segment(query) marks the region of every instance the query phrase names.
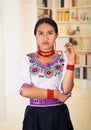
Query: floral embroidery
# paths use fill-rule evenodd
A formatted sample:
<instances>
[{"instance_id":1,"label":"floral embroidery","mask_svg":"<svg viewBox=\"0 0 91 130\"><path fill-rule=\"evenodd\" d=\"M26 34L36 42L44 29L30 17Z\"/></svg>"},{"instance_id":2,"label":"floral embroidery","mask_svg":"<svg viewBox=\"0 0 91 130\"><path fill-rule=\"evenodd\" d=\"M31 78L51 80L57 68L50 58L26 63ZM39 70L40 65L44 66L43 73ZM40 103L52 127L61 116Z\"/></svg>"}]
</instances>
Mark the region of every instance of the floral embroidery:
<instances>
[{"instance_id":1,"label":"floral embroidery","mask_svg":"<svg viewBox=\"0 0 91 130\"><path fill-rule=\"evenodd\" d=\"M62 58L58 61L63 62L64 62L64 59Z\"/></svg>"},{"instance_id":2,"label":"floral embroidery","mask_svg":"<svg viewBox=\"0 0 91 130\"><path fill-rule=\"evenodd\" d=\"M64 59L62 55L61 55L59 60L57 60L52 64L49 65L51 66L47 65L46 67L41 67L34 58L35 57L31 57L30 55L28 55L30 63L30 71L32 75L38 75L39 78L45 78L43 77L50 78L53 76L56 76L60 74L61 71L62 73L64 66Z\"/></svg>"},{"instance_id":3,"label":"floral embroidery","mask_svg":"<svg viewBox=\"0 0 91 130\"><path fill-rule=\"evenodd\" d=\"M33 61L34 60L30 59L30 63L33 63Z\"/></svg>"},{"instance_id":4,"label":"floral embroidery","mask_svg":"<svg viewBox=\"0 0 91 130\"><path fill-rule=\"evenodd\" d=\"M46 68L44 72L45 77L49 78L53 76L53 70L50 66L49 68Z\"/></svg>"},{"instance_id":5,"label":"floral embroidery","mask_svg":"<svg viewBox=\"0 0 91 130\"><path fill-rule=\"evenodd\" d=\"M62 66L58 64L54 66L54 70L56 74L59 74L62 70Z\"/></svg>"},{"instance_id":6,"label":"floral embroidery","mask_svg":"<svg viewBox=\"0 0 91 130\"><path fill-rule=\"evenodd\" d=\"M30 67L30 71L31 73L36 75L37 74L40 72L40 68L38 66L34 65Z\"/></svg>"}]
</instances>

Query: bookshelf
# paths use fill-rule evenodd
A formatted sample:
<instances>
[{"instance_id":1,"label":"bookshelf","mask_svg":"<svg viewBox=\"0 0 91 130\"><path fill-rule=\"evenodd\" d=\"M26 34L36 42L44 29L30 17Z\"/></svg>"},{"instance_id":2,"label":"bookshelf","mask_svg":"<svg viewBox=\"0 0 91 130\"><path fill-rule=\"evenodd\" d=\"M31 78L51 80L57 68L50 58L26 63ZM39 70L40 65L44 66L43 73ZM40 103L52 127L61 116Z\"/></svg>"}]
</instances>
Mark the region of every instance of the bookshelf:
<instances>
[{"instance_id":1,"label":"bookshelf","mask_svg":"<svg viewBox=\"0 0 91 130\"><path fill-rule=\"evenodd\" d=\"M59 52L62 49L64 49L64 46L65 42L69 42L69 41L73 43L75 48L76 48L76 61L75 74L75 78L77 79L90 81L91 79L91 65L90 61L91 57L91 1L89 0L50 0L37 0L37 6L38 4L37 13L38 19L42 17L49 17L53 18L56 22L58 26L59 32L58 38L56 44L56 48ZM45 13L46 12L48 13Z\"/></svg>"}]
</instances>

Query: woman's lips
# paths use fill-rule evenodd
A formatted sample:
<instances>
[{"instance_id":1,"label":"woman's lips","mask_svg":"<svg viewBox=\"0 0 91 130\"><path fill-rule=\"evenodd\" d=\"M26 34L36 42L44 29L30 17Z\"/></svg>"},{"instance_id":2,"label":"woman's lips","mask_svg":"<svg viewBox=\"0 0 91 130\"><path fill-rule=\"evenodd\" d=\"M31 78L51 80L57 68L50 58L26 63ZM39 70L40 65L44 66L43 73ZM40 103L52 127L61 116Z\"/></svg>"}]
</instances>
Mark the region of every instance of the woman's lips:
<instances>
[{"instance_id":1,"label":"woman's lips","mask_svg":"<svg viewBox=\"0 0 91 130\"><path fill-rule=\"evenodd\" d=\"M49 44L49 42L43 42L43 44Z\"/></svg>"}]
</instances>

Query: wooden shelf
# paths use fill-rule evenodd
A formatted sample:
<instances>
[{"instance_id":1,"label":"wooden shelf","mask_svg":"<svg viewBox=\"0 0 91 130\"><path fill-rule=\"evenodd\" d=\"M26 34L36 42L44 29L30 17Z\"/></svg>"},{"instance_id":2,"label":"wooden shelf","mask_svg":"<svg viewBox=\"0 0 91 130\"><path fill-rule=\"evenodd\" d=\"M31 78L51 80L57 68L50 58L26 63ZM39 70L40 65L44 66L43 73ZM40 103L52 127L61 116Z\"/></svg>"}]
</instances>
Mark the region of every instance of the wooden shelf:
<instances>
[{"instance_id":1,"label":"wooden shelf","mask_svg":"<svg viewBox=\"0 0 91 130\"><path fill-rule=\"evenodd\" d=\"M91 54L91 50L77 50L76 52L80 54Z\"/></svg>"},{"instance_id":2,"label":"wooden shelf","mask_svg":"<svg viewBox=\"0 0 91 130\"><path fill-rule=\"evenodd\" d=\"M82 9L91 8L91 5L86 5L88 6L80 6L68 7L60 7L54 9L56 10L64 10L77 9Z\"/></svg>"},{"instance_id":3,"label":"wooden shelf","mask_svg":"<svg viewBox=\"0 0 91 130\"><path fill-rule=\"evenodd\" d=\"M57 37L62 38L91 38L91 36L81 35L61 35L60 37L60 35Z\"/></svg>"},{"instance_id":4,"label":"wooden shelf","mask_svg":"<svg viewBox=\"0 0 91 130\"><path fill-rule=\"evenodd\" d=\"M91 24L91 21L84 21L75 20L71 21L57 21L57 24Z\"/></svg>"},{"instance_id":5,"label":"wooden shelf","mask_svg":"<svg viewBox=\"0 0 91 130\"><path fill-rule=\"evenodd\" d=\"M42 9L43 10L48 9L52 10L52 8L46 7L39 7L36 9Z\"/></svg>"},{"instance_id":6,"label":"wooden shelf","mask_svg":"<svg viewBox=\"0 0 91 130\"><path fill-rule=\"evenodd\" d=\"M75 64L75 68L80 67L82 67L91 68L91 66L85 65L83 65Z\"/></svg>"}]
</instances>

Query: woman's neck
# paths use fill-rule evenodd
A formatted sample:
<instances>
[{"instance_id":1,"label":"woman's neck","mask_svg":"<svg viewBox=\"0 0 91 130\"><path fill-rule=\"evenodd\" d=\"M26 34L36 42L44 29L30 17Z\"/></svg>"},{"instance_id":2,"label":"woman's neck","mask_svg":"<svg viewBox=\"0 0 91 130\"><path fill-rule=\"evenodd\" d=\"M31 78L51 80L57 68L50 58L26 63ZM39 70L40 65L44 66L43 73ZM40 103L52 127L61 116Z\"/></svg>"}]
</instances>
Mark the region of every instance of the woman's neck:
<instances>
[{"instance_id":1,"label":"woman's neck","mask_svg":"<svg viewBox=\"0 0 91 130\"><path fill-rule=\"evenodd\" d=\"M38 52L38 54L44 57L49 57L54 55L55 51L54 49L47 51L46 51L39 49Z\"/></svg>"}]
</instances>

